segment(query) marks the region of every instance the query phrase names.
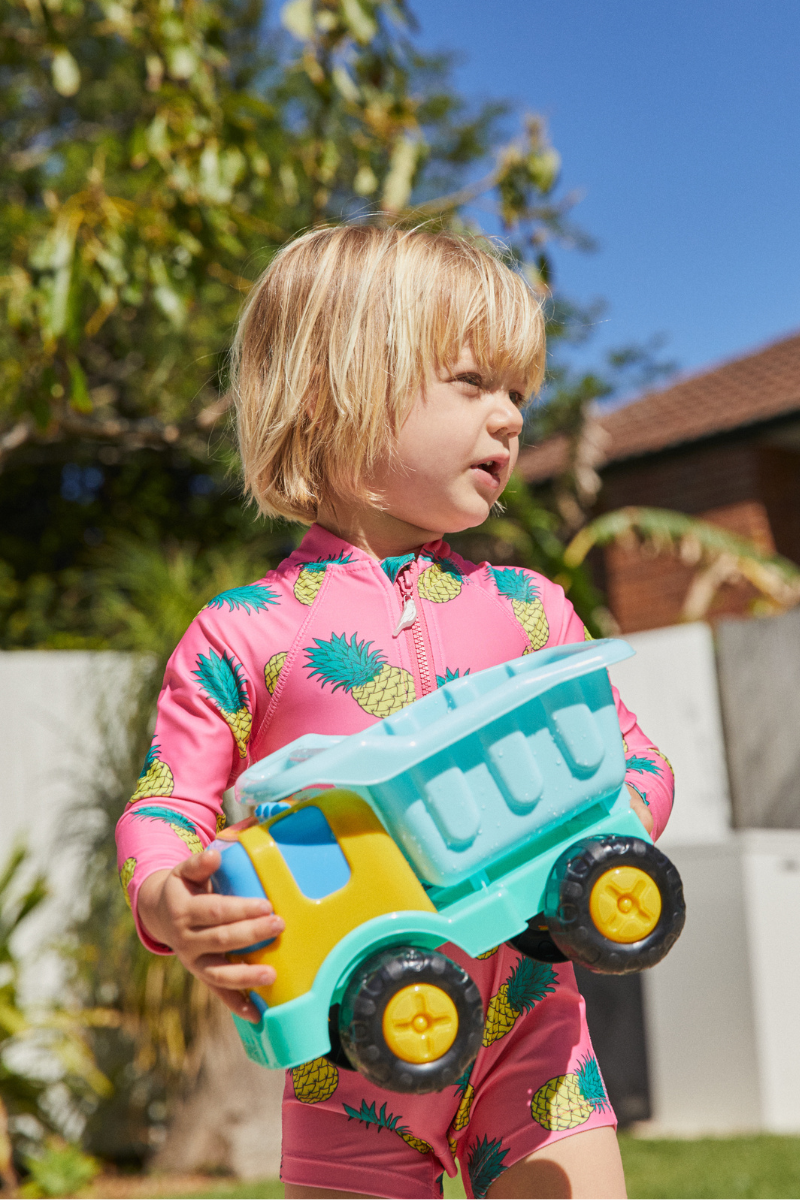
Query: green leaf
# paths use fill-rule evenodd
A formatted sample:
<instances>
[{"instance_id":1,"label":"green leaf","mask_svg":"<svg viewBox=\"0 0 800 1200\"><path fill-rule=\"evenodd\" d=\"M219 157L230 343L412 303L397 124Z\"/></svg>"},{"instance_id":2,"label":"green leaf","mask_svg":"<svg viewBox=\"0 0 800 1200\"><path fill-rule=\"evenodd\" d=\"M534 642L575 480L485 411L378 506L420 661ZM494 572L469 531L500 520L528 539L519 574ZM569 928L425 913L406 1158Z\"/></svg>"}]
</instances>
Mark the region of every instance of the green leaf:
<instances>
[{"instance_id":1,"label":"green leaf","mask_svg":"<svg viewBox=\"0 0 800 1200\"><path fill-rule=\"evenodd\" d=\"M76 358L70 356L67 361L71 384L69 401L72 408L81 413L90 413L94 409L88 389L85 375L81 366Z\"/></svg>"}]
</instances>

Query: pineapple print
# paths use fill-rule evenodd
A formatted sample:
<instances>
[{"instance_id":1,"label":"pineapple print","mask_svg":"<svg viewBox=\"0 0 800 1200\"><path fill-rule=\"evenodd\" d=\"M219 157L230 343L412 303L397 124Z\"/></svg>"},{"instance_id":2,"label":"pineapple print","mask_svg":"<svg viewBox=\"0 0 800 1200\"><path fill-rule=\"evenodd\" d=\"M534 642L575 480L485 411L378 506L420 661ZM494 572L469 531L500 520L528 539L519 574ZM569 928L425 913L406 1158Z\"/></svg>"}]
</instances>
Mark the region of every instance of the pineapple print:
<instances>
[{"instance_id":1,"label":"pineapple print","mask_svg":"<svg viewBox=\"0 0 800 1200\"><path fill-rule=\"evenodd\" d=\"M304 564L294 585L294 596L301 603L308 606L312 605L322 585L327 567L332 563L348 563L351 559L351 555L343 552L327 559Z\"/></svg>"},{"instance_id":2,"label":"pineapple print","mask_svg":"<svg viewBox=\"0 0 800 1200\"><path fill-rule=\"evenodd\" d=\"M128 803L132 804L140 800L155 796L162 797L168 797L172 794L174 787L174 778L171 770L167 764L158 758L159 746L154 740L147 753L135 790Z\"/></svg>"},{"instance_id":3,"label":"pineapple print","mask_svg":"<svg viewBox=\"0 0 800 1200\"><path fill-rule=\"evenodd\" d=\"M209 609L222 609L226 604L230 612L240 608L244 609L247 614L267 609L272 605L278 603L278 595L264 584L251 584L230 589L219 594L207 603L201 611Z\"/></svg>"},{"instance_id":4,"label":"pineapple print","mask_svg":"<svg viewBox=\"0 0 800 1200\"><path fill-rule=\"evenodd\" d=\"M323 685L331 682L334 692L340 687L350 694L363 710L373 716L383 718L397 712L416 699L413 677L406 670L388 664L380 652L370 650L371 642L358 642L355 634L347 641L346 634L332 636L329 641L315 639L315 647L307 647L308 660L305 667L312 668L309 677L320 676Z\"/></svg>"},{"instance_id":5,"label":"pineapple print","mask_svg":"<svg viewBox=\"0 0 800 1200\"><path fill-rule=\"evenodd\" d=\"M279 652L272 656L265 665L264 671L266 687L270 695L274 694L280 673L284 665L288 652Z\"/></svg>"},{"instance_id":6,"label":"pineapple print","mask_svg":"<svg viewBox=\"0 0 800 1200\"><path fill-rule=\"evenodd\" d=\"M661 751L653 747L654 752L665 762L670 771L674 779L674 770L670 761L665 754Z\"/></svg>"},{"instance_id":7,"label":"pineapple print","mask_svg":"<svg viewBox=\"0 0 800 1200\"><path fill-rule=\"evenodd\" d=\"M338 1088L339 1076L338 1068L325 1057L321 1057L310 1061L294 1068L291 1072L295 1096L301 1102L307 1104L315 1104L329 1099Z\"/></svg>"},{"instance_id":8,"label":"pineapple print","mask_svg":"<svg viewBox=\"0 0 800 1200\"><path fill-rule=\"evenodd\" d=\"M182 814L174 810L160 806L146 806L137 809L133 814L135 818L143 818L159 820L166 822L176 835L188 845L192 854L201 853L204 847L194 824Z\"/></svg>"},{"instance_id":9,"label":"pineapple print","mask_svg":"<svg viewBox=\"0 0 800 1200\"><path fill-rule=\"evenodd\" d=\"M405 566L413 561L415 556L412 554L406 554L400 556L390 557L381 561L380 565L382 569L392 583L396 582L397 577L400 572Z\"/></svg>"},{"instance_id":10,"label":"pineapple print","mask_svg":"<svg viewBox=\"0 0 800 1200\"><path fill-rule=\"evenodd\" d=\"M448 667L444 676L438 675L436 677L437 687L441 687L445 684L460 677L460 670L458 667L454 672ZM470 669L468 667L464 673L465 676L470 673Z\"/></svg>"},{"instance_id":11,"label":"pineapple print","mask_svg":"<svg viewBox=\"0 0 800 1200\"><path fill-rule=\"evenodd\" d=\"M486 960L490 958L496 954L500 946L497 946L493 948L477 956L476 955L477 960Z\"/></svg>"},{"instance_id":12,"label":"pineapple print","mask_svg":"<svg viewBox=\"0 0 800 1200\"><path fill-rule=\"evenodd\" d=\"M503 1163L509 1149L502 1149L502 1139L489 1140L485 1135L481 1140L476 1139L470 1147L467 1167L473 1194L479 1200L484 1200L488 1189L504 1170Z\"/></svg>"},{"instance_id":13,"label":"pineapple print","mask_svg":"<svg viewBox=\"0 0 800 1200\"><path fill-rule=\"evenodd\" d=\"M658 766L652 759L634 754L626 763L626 769L639 773L652 774L660 777L661 772Z\"/></svg>"},{"instance_id":14,"label":"pineapple print","mask_svg":"<svg viewBox=\"0 0 800 1200\"><path fill-rule=\"evenodd\" d=\"M593 1055L588 1054L579 1063L577 1071L550 1079L536 1091L531 1102L531 1114L534 1120L546 1130L564 1130L574 1128L585 1123L595 1110L602 1111L610 1107L597 1062Z\"/></svg>"},{"instance_id":15,"label":"pineapple print","mask_svg":"<svg viewBox=\"0 0 800 1200\"><path fill-rule=\"evenodd\" d=\"M549 993L555 991L556 976L552 966L523 956L518 961L505 982L490 1000L484 1029L483 1046L487 1047L510 1032L522 1013L531 1009Z\"/></svg>"},{"instance_id":16,"label":"pineapple print","mask_svg":"<svg viewBox=\"0 0 800 1200\"><path fill-rule=\"evenodd\" d=\"M403 1117L386 1112L387 1106L385 1102L378 1114L376 1110L376 1101L367 1107L366 1100L362 1099L360 1111L344 1103L343 1107L348 1116L348 1120L355 1119L367 1126L375 1126L379 1131L385 1128L396 1134L412 1148L421 1154L428 1154L432 1148L429 1143L414 1136L406 1127L399 1124Z\"/></svg>"},{"instance_id":17,"label":"pineapple print","mask_svg":"<svg viewBox=\"0 0 800 1200\"><path fill-rule=\"evenodd\" d=\"M549 624L540 598L536 588L529 577L521 570L511 568L491 569L500 594L510 599L515 617L524 630L530 644L529 648L525 653L541 649L547 642L549 635Z\"/></svg>"},{"instance_id":18,"label":"pineapple print","mask_svg":"<svg viewBox=\"0 0 800 1200\"><path fill-rule=\"evenodd\" d=\"M129 891L129 886L133 877L137 863L136 857L129 857L125 861L119 873L120 881L128 908L132 910L132 903Z\"/></svg>"},{"instance_id":19,"label":"pineapple print","mask_svg":"<svg viewBox=\"0 0 800 1200\"><path fill-rule=\"evenodd\" d=\"M246 756L252 721L248 697L241 666L235 665L232 658L225 652L219 657L210 647L208 657L198 654L198 667L193 673L232 730L241 758Z\"/></svg>"},{"instance_id":20,"label":"pineapple print","mask_svg":"<svg viewBox=\"0 0 800 1200\"><path fill-rule=\"evenodd\" d=\"M222 813L217 813L216 816L216 833L218 834L226 827L227 823L227 817Z\"/></svg>"},{"instance_id":21,"label":"pineapple print","mask_svg":"<svg viewBox=\"0 0 800 1200\"><path fill-rule=\"evenodd\" d=\"M449 558L438 558L433 561L432 565L421 573L418 583L418 590L420 596L434 603L443 603L453 599L460 594L462 587L462 578L458 567Z\"/></svg>"},{"instance_id":22,"label":"pineapple print","mask_svg":"<svg viewBox=\"0 0 800 1200\"><path fill-rule=\"evenodd\" d=\"M469 1066L455 1083L460 1097L460 1103L451 1127L456 1132L465 1128L469 1123L475 1090L470 1081L472 1065Z\"/></svg>"}]
</instances>

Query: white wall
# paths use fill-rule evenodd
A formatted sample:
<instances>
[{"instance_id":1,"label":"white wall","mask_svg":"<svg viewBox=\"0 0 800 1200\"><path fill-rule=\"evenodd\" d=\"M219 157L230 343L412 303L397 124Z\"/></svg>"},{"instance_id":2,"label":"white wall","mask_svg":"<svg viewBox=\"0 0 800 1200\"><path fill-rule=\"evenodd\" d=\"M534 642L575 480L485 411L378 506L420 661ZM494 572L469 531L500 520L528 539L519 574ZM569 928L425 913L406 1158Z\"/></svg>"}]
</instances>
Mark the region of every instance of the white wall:
<instances>
[{"instance_id":1,"label":"white wall","mask_svg":"<svg viewBox=\"0 0 800 1200\"><path fill-rule=\"evenodd\" d=\"M643 976L653 1118L649 1132L664 1135L731 1134L742 1130L800 1134L800 1092L795 1084L800 1066L800 1023L796 1020L800 985L800 939L797 934L797 915L800 911L800 831L737 830L725 844L677 847L669 852L683 879L687 906L686 930L665 960Z\"/></svg>"},{"instance_id":2,"label":"white wall","mask_svg":"<svg viewBox=\"0 0 800 1200\"><path fill-rule=\"evenodd\" d=\"M627 707L637 714L641 728L669 758L676 775L676 798L671 819L659 843L668 854L671 846L724 842L730 833L731 809L711 628L700 622L629 635L625 638L636 651L636 656L612 667L609 674Z\"/></svg>"},{"instance_id":3,"label":"white wall","mask_svg":"<svg viewBox=\"0 0 800 1200\"><path fill-rule=\"evenodd\" d=\"M79 838L87 822L74 809L104 766L107 741L120 732L121 707L132 676L131 656L108 652L50 651L0 652L0 867L17 841L23 840L33 853L29 874L35 868L46 872L51 898L27 920L17 946L32 966L25 976L25 989L32 999L51 992L59 985L56 959L46 953L46 945L59 936L78 899Z\"/></svg>"}]
</instances>

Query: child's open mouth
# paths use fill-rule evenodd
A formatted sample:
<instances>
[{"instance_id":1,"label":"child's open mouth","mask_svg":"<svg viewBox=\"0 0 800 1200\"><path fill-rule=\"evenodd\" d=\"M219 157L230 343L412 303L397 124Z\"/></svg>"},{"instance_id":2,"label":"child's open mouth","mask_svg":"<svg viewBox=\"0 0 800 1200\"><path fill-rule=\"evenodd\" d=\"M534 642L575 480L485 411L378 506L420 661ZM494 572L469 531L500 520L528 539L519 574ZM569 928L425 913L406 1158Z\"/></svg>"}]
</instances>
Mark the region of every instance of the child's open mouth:
<instances>
[{"instance_id":1,"label":"child's open mouth","mask_svg":"<svg viewBox=\"0 0 800 1200\"><path fill-rule=\"evenodd\" d=\"M494 488L499 488L501 484L501 475L502 465L499 459L486 459L472 465L471 470L477 473L481 482Z\"/></svg>"}]
</instances>

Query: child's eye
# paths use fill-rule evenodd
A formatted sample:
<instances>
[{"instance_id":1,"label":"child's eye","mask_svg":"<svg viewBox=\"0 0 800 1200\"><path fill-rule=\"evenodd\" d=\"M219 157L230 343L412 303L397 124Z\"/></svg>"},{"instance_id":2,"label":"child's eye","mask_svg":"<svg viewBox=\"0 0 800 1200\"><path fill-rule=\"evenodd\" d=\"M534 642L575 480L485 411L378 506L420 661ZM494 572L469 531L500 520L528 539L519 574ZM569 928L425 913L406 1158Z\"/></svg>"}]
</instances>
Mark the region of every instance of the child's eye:
<instances>
[{"instance_id":1,"label":"child's eye","mask_svg":"<svg viewBox=\"0 0 800 1200\"><path fill-rule=\"evenodd\" d=\"M515 406L520 407L524 404L525 399L521 392L514 391L510 391L509 396L511 401Z\"/></svg>"},{"instance_id":2,"label":"child's eye","mask_svg":"<svg viewBox=\"0 0 800 1200\"><path fill-rule=\"evenodd\" d=\"M480 389L483 387L483 379L479 374L467 373L465 374L461 374L454 379L455 382L466 384L466 385Z\"/></svg>"}]
</instances>

